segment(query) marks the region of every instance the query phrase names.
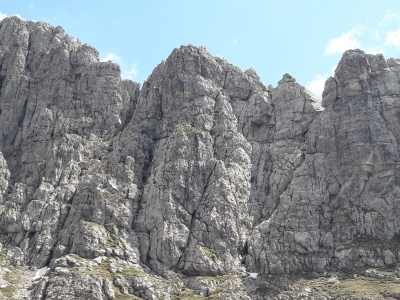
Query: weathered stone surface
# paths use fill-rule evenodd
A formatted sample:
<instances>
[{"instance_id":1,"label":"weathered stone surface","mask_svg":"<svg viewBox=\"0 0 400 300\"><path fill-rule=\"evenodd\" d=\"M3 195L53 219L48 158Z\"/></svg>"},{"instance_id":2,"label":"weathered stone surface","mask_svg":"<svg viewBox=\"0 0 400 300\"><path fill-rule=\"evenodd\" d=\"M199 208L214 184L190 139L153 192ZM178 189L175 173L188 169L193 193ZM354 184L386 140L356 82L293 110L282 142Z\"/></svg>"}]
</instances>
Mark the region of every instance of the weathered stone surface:
<instances>
[{"instance_id":1,"label":"weathered stone surface","mask_svg":"<svg viewBox=\"0 0 400 300\"><path fill-rule=\"evenodd\" d=\"M365 55L360 49L345 53L336 70L335 77L327 81L323 101L325 109L312 123L308 132L302 153L304 159L292 174L290 183L282 194L273 215L253 230L253 241L250 245L249 265L267 274L289 273L307 270L320 272L332 268L349 268L369 266L381 267L397 264L398 258L394 253L397 249L399 226L398 218L399 208L397 197L399 191L398 182L398 151L395 124L399 121L385 115L387 110L385 103L394 101L398 96L392 85L398 81L396 71L390 69L381 55L377 56Z\"/></svg>"},{"instance_id":2,"label":"weathered stone surface","mask_svg":"<svg viewBox=\"0 0 400 300\"><path fill-rule=\"evenodd\" d=\"M276 87L265 86L253 68L244 72L221 58L210 55L204 47L182 46L156 67L143 86L120 78L120 66L110 62L99 62L97 49L80 43L47 23L23 21L13 16L0 21L0 240L3 245L0 274L0 297L11 295L21 299L201 299L298 299L302 297L348 297L353 284L363 284L369 280L390 280L383 290L372 291L375 298L396 297L399 256L400 230L399 184L400 94L400 61L353 50L345 51L333 77L326 81L322 102L315 98L290 75L286 73ZM298 274L313 273L322 278L307 281ZM25 278L22 285L6 273ZM385 274L378 268L391 268Z\"/></svg>"}]
</instances>

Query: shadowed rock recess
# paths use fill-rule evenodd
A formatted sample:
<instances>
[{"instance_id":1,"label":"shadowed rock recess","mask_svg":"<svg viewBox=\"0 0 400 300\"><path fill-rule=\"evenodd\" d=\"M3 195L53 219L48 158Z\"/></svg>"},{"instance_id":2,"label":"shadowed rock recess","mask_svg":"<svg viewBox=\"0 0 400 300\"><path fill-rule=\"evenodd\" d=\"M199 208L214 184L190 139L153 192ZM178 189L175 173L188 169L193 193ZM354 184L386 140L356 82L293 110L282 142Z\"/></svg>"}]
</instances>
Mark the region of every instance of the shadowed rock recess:
<instances>
[{"instance_id":1,"label":"shadowed rock recess","mask_svg":"<svg viewBox=\"0 0 400 300\"><path fill-rule=\"evenodd\" d=\"M345 51L333 76L326 80L322 102L286 73L276 87L264 86L253 68L243 72L222 58L210 55L204 47L182 46L156 67L143 86L120 77L120 66L111 62L99 62L97 49L68 37L61 27L9 17L0 22L0 299L211 299L400 299L400 67L400 60L366 54L360 50Z\"/></svg>"}]
</instances>

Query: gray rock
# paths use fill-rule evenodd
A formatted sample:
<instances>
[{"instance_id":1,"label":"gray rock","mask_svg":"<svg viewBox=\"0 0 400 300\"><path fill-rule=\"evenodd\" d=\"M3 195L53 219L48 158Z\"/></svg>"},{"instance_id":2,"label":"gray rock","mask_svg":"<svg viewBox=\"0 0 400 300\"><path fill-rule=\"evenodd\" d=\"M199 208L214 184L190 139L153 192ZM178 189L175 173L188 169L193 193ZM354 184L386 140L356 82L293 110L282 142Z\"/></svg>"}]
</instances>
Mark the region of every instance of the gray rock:
<instances>
[{"instance_id":1,"label":"gray rock","mask_svg":"<svg viewBox=\"0 0 400 300\"><path fill-rule=\"evenodd\" d=\"M352 281L368 275L375 280L394 279L399 270L377 273L370 268L396 268L399 261L400 213L399 200L399 159L400 61L355 50L346 51L336 69L335 75L326 81L322 103L286 73L276 87L263 85L253 67L244 72L224 59L210 55L205 48L189 45L174 49L170 56L156 67L143 86L120 78L120 66L110 62L99 62L97 50L66 35L62 29L42 22L31 22L12 17L0 21L0 239L3 246L0 262L14 274L33 274L37 268L49 267L49 272L38 277L25 275L23 285L6 278L4 268L0 270L0 298L8 292L22 299L118 299L122 297L140 297L146 299L164 299L207 297L219 299L294 299L319 296L313 289L294 279L299 274L343 273L350 269ZM338 276L333 282L320 277L319 281L324 287L338 286L330 297L343 297Z\"/></svg>"},{"instance_id":2,"label":"gray rock","mask_svg":"<svg viewBox=\"0 0 400 300\"><path fill-rule=\"evenodd\" d=\"M248 265L265 273L290 272L307 270L320 272L332 265L347 268L366 266L380 266L395 263L397 259L393 252L397 244L392 240L399 232L397 195L398 191L397 179L397 170L398 152L395 125L390 125L399 122L390 117L385 117L385 103L397 98L397 93L390 83L397 79L396 71L390 69L381 55L376 56L366 55L360 50L350 50L345 53L336 70L335 78L327 80L323 101L325 110L314 118L302 146L298 148L304 158L289 175L289 183L281 195L273 215L264 221L253 230L253 241L249 247L251 254L247 261ZM292 82L285 76L281 83ZM276 264L281 266L277 271Z\"/></svg>"}]
</instances>

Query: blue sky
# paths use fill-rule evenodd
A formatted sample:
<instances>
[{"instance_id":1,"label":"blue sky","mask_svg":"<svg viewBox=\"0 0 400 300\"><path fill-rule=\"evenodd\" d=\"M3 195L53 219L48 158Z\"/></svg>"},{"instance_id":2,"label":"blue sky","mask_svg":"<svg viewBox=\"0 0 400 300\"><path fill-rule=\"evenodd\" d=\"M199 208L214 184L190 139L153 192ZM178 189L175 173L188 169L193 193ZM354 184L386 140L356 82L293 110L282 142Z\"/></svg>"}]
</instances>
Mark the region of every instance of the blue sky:
<instances>
[{"instance_id":1,"label":"blue sky","mask_svg":"<svg viewBox=\"0 0 400 300\"><path fill-rule=\"evenodd\" d=\"M17 14L25 20L45 21L55 26L61 25L66 33L96 47L102 60L111 60L120 64L122 68L122 76L141 83L150 75L154 67L168 56L174 48L187 44L204 45L212 55L220 55L243 70L253 67L266 85L276 86L284 73L290 73L300 84L304 85L320 97L325 79L330 76L341 57L343 51L352 48L359 48L369 53L383 53L386 58L400 58L400 1L310 0L248 0L244 1L228 0L144 0L137 1L85 0L76 1L36 0L29 1L13 0L0 2L0 18Z\"/></svg>"}]
</instances>

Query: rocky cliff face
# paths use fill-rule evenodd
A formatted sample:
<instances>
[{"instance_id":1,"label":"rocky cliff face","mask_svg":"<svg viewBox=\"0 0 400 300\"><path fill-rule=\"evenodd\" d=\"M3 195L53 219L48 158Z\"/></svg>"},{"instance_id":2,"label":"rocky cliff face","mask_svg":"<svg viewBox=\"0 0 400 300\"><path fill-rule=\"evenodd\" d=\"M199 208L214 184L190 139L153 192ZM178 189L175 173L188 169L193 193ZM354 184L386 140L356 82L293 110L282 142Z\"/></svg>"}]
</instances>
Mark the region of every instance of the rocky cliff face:
<instances>
[{"instance_id":1,"label":"rocky cliff face","mask_svg":"<svg viewBox=\"0 0 400 300\"><path fill-rule=\"evenodd\" d=\"M99 62L97 50L88 45L82 45L63 33L62 28L39 22L26 22L12 16L0 22L0 238L1 244L0 297L22 299L197 299L205 297L212 299L333 299L344 297L400 298L400 218L400 179L398 142L400 138L400 60L365 54L362 50L350 50L344 53L333 77L327 80L321 102L286 73L276 87L265 87L253 68L243 72L223 59L209 54L204 47L182 46L156 67L143 86L120 78L120 66L110 62Z\"/></svg>"}]
</instances>

